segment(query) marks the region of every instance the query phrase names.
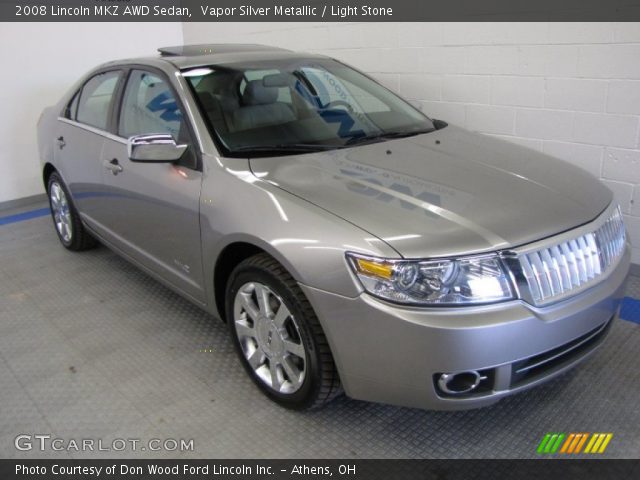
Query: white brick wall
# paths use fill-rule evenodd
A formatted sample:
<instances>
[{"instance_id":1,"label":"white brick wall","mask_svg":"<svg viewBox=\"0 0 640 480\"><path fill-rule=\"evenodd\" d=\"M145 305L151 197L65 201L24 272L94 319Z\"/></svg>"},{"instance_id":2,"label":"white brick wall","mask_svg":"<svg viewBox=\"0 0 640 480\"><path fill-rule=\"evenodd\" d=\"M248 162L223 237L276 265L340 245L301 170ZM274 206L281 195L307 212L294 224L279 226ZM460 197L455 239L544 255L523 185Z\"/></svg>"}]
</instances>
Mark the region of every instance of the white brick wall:
<instances>
[{"instance_id":1,"label":"white brick wall","mask_svg":"<svg viewBox=\"0 0 640 480\"><path fill-rule=\"evenodd\" d=\"M183 38L181 25L177 23L156 23L152 22L115 24L104 22L40 23L5 22L0 24L0 61L4 68L0 96L2 107L0 119L0 203L44 193L36 134L36 125L43 109L56 103L61 97L80 77L99 64L111 60L153 54L160 44L179 44ZM95 41L99 38L110 41Z\"/></svg>"},{"instance_id":2,"label":"white brick wall","mask_svg":"<svg viewBox=\"0 0 640 480\"><path fill-rule=\"evenodd\" d=\"M392 23L360 24L276 23L210 24L184 23L185 43L228 42L256 42L326 54L347 62L371 74L383 83L413 102L419 102L428 115L540 150L577 165L602 178L615 195L624 210L629 232L634 244L633 261L640 265L640 23L437 23L396 24Z\"/></svg>"}]
</instances>

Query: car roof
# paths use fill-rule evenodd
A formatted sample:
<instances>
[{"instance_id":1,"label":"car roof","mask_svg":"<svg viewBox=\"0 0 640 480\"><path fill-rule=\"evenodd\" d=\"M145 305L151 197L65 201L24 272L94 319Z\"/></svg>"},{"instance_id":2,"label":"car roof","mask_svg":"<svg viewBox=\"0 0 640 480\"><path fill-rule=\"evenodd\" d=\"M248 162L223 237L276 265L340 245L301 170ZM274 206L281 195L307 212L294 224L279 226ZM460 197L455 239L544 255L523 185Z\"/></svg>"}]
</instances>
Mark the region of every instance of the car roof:
<instances>
[{"instance_id":1,"label":"car roof","mask_svg":"<svg viewBox=\"0 0 640 480\"><path fill-rule=\"evenodd\" d=\"M105 66L124 64L143 64L156 65L167 62L179 69L185 69L204 66L217 65L266 60L298 59L327 58L321 55L295 52L280 48L265 45L253 44L197 44L158 48L160 56L147 57L108 62Z\"/></svg>"},{"instance_id":2,"label":"car roof","mask_svg":"<svg viewBox=\"0 0 640 480\"><path fill-rule=\"evenodd\" d=\"M184 45L169 47L163 47L158 49L161 55L167 57L188 57L237 53L253 52L276 51L290 51L281 48L257 44L194 44L190 45Z\"/></svg>"}]
</instances>

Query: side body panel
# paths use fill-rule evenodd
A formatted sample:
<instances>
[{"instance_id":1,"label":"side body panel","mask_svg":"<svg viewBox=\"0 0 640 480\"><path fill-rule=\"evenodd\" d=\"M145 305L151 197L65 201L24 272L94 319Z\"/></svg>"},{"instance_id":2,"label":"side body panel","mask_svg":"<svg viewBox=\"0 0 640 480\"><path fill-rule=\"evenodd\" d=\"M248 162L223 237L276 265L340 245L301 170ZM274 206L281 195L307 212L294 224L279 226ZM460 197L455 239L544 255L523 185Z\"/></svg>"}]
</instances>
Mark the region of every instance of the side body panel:
<instances>
[{"instance_id":1,"label":"side body panel","mask_svg":"<svg viewBox=\"0 0 640 480\"><path fill-rule=\"evenodd\" d=\"M139 163L128 160L126 141L113 138L106 140L100 159L102 181L105 193L97 210L95 227L99 233L129 256L156 273L200 303L204 301L204 282L202 268L200 236L199 202L202 177L201 172L167 163ZM123 171L116 175L104 166L116 158Z\"/></svg>"},{"instance_id":2,"label":"side body panel","mask_svg":"<svg viewBox=\"0 0 640 480\"><path fill-rule=\"evenodd\" d=\"M102 201L102 185L100 161L101 152L104 146L105 138L100 134L73 122L62 119L58 119L55 130L55 139L62 138L64 142L64 147L60 147L54 139L54 164L62 176L73 198L74 203L87 221L92 222Z\"/></svg>"}]
</instances>

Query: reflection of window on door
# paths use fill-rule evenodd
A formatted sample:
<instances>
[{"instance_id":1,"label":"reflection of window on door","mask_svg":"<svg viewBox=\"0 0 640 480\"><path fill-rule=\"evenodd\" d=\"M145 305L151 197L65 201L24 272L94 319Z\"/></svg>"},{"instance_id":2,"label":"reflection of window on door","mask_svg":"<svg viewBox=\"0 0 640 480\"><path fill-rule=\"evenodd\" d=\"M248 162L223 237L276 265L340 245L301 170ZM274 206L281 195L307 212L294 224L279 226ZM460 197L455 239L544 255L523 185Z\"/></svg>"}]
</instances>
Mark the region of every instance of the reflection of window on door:
<instances>
[{"instance_id":1,"label":"reflection of window on door","mask_svg":"<svg viewBox=\"0 0 640 480\"><path fill-rule=\"evenodd\" d=\"M81 123L104 130L107 129L109 115L112 97L120 75L120 71L113 71L99 74L91 78L84 86L80 94L77 106L77 111L76 120ZM76 104L77 94L72 103ZM73 105L73 114L77 105Z\"/></svg>"},{"instance_id":2,"label":"reflection of window on door","mask_svg":"<svg viewBox=\"0 0 640 480\"><path fill-rule=\"evenodd\" d=\"M177 141L184 141L187 134L182 113L171 90L165 81L158 76L151 73L138 70L133 70L130 75L126 90L119 123L119 136L128 137L144 134L166 133L171 134Z\"/></svg>"}]
</instances>

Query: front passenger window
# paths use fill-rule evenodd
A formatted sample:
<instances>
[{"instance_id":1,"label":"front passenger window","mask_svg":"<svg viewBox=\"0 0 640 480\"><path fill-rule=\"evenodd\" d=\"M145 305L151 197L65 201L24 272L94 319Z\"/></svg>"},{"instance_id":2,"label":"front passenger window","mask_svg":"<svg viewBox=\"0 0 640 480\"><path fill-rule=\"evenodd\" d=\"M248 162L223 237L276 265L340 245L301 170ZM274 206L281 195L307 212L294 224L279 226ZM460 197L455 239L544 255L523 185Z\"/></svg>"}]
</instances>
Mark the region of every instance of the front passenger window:
<instances>
[{"instance_id":1,"label":"front passenger window","mask_svg":"<svg viewBox=\"0 0 640 480\"><path fill-rule=\"evenodd\" d=\"M187 137L186 126L184 122L182 113L172 92L167 83L160 77L151 73L138 70L133 70L130 75L120 116L119 135L127 138L137 135L146 134L167 133L172 135L178 142L185 142Z\"/></svg>"}]
</instances>

